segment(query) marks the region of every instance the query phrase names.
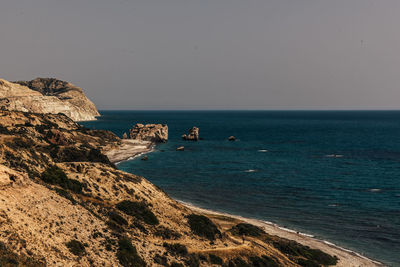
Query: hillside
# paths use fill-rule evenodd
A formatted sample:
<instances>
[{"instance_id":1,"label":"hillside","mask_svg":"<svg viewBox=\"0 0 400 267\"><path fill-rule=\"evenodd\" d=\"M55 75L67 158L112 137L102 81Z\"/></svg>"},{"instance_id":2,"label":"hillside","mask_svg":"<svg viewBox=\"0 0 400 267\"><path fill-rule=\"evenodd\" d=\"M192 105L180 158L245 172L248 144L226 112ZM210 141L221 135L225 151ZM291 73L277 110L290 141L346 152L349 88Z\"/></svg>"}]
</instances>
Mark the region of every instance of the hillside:
<instances>
[{"instance_id":1,"label":"hillside","mask_svg":"<svg viewBox=\"0 0 400 267\"><path fill-rule=\"evenodd\" d=\"M50 78L38 78L31 81L25 81L11 82L1 79L0 80L0 107L4 110L12 110L37 113L50 113L55 114L62 113L76 121L93 120L100 115L95 106L85 95L82 89L70 83Z\"/></svg>"},{"instance_id":2,"label":"hillside","mask_svg":"<svg viewBox=\"0 0 400 267\"><path fill-rule=\"evenodd\" d=\"M311 249L292 241L267 234L261 228L224 216L206 216L199 214L175 201L145 178L119 171L103 153L120 145L121 140L109 131L90 130L80 126L64 115L38 114L10 111L0 111L0 265L10 263L21 266L243 266L314 266L334 264L337 260L319 250Z\"/></svg>"}]
</instances>

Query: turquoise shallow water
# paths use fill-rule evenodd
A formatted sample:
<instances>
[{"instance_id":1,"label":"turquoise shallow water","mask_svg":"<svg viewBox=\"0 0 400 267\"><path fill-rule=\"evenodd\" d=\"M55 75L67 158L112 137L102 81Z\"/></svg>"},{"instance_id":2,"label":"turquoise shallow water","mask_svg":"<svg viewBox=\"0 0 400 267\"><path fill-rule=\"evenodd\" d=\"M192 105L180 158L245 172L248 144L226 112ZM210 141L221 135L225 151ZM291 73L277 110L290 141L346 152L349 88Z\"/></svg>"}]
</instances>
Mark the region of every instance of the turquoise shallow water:
<instances>
[{"instance_id":1,"label":"turquoise shallow water","mask_svg":"<svg viewBox=\"0 0 400 267\"><path fill-rule=\"evenodd\" d=\"M170 139L168 143L158 145L147 161L133 160L120 163L119 168L145 177L162 188L174 198L205 208L268 221L324 239L392 266L400 266L400 111L103 111L98 121L83 123L86 127L111 130L120 136L136 123L168 123ZM200 127L200 136L205 139L198 142L185 142L180 139L181 135L194 125ZM185 152L175 152L176 146L185 145ZM235 142L226 141L231 134L239 139Z\"/></svg>"}]
</instances>

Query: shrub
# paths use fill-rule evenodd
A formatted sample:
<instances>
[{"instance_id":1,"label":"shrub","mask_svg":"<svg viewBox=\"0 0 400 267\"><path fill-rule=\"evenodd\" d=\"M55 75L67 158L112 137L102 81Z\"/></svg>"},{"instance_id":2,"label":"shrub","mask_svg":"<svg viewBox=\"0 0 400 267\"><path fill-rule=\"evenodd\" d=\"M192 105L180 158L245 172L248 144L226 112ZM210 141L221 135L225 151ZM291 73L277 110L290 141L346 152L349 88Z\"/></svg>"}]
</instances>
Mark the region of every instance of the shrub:
<instances>
[{"instance_id":1,"label":"shrub","mask_svg":"<svg viewBox=\"0 0 400 267\"><path fill-rule=\"evenodd\" d=\"M272 242L273 246L285 254L296 257L301 257L306 259L310 261L302 261L305 265L303 266L310 266L311 262L321 265L336 265L338 260L336 256L329 255L318 249L311 249L310 247L302 245L294 241L281 238L279 240Z\"/></svg>"},{"instance_id":2,"label":"shrub","mask_svg":"<svg viewBox=\"0 0 400 267\"><path fill-rule=\"evenodd\" d=\"M154 235L157 236L162 237L164 239L179 239L181 236L181 234L166 227L162 226L161 226L155 231Z\"/></svg>"},{"instance_id":3,"label":"shrub","mask_svg":"<svg viewBox=\"0 0 400 267\"><path fill-rule=\"evenodd\" d=\"M200 263L199 256L195 254L190 254L184 261L186 265L186 266L191 267L199 267L200 265Z\"/></svg>"},{"instance_id":4,"label":"shrub","mask_svg":"<svg viewBox=\"0 0 400 267\"><path fill-rule=\"evenodd\" d=\"M128 221L121 216L121 215L116 212L112 211L110 211L109 213L108 211L108 216L110 219L111 220L121 225L128 225Z\"/></svg>"},{"instance_id":5,"label":"shrub","mask_svg":"<svg viewBox=\"0 0 400 267\"><path fill-rule=\"evenodd\" d=\"M265 266L270 267L279 267L280 265L276 263L273 259L265 255L261 256L263 257L251 257L250 260L253 266L257 267L261 267Z\"/></svg>"},{"instance_id":6,"label":"shrub","mask_svg":"<svg viewBox=\"0 0 400 267\"><path fill-rule=\"evenodd\" d=\"M110 229L111 230L115 232L121 233L124 232L123 226L122 228L121 225L111 220L108 220L106 223L106 224Z\"/></svg>"},{"instance_id":7,"label":"shrub","mask_svg":"<svg viewBox=\"0 0 400 267\"><path fill-rule=\"evenodd\" d=\"M76 203L75 199L73 198L69 192L63 189L59 188L55 188L56 193L65 198L69 200L75 205Z\"/></svg>"},{"instance_id":8,"label":"shrub","mask_svg":"<svg viewBox=\"0 0 400 267\"><path fill-rule=\"evenodd\" d=\"M98 162L107 164L115 168L115 164L111 163L106 155L102 154L100 150L95 148L79 148L71 146L61 148L58 146L51 146L51 157L58 162Z\"/></svg>"},{"instance_id":9,"label":"shrub","mask_svg":"<svg viewBox=\"0 0 400 267\"><path fill-rule=\"evenodd\" d=\"M136 249L132 244L130 240L126 238L123 238L118 241L119 246L117 254L117 257L121 265L125 267L139 267L146 266L146 264L144 260L139 256Z\"/></svg>"},{"instance_id":10,"label":"shrub","mask_svg":"<svg viewBox=\"0 0 400 267\"><path fill-rule=\"evenodd\" d=\"M164 242L163 245L163 247L165 247L167 251L173 255L178 256L185 256L188 254L188 250L187 250L186 246L178 243L168 243Z\"/></svg>"},{"instance_id":11,"label":"shrub","mask_svg":"<svg viewBox=\"0 0 400 267\"><path fill-rule=\"evenodd\" d=\"M0 266L13 266L34 267L42 267L46 266L44 262L40 262L34 259L23 255L19 255L13 252L9 249L6 246L3 242L0 242Z\"/></svg>"},{"instance_id":12,"label":"shrub","mask_svg":"<svg viewBox=\"0 0 400 267\"><path fill-rule=\"evenodd\" d=\"M57 185L65 189L68 189L76 193L81 193L82 191L82 187L83 187L82 183L76 180L68 178L64 171L56 166L52 166L44 171L41 175L41 179L45 182L50 184Z\"/></svg>"},{"instance_id":13,"label":"shrub","mask_svg":"<svg viewBox=\"0 0 400 267\"><path fill-rule=\"evenodd\" d=\"M228 265L230 267L253 267L253 266L247 263L247 262L240 258L236 258L232 260L231 260Z\"/></svg>"},{"instance_id":14,"label":"shrub","mask_svg":"<svg viewBox=\"0 0 400 267\"><path fill-rule=\"evenodd\" d=\"M77 256L81 256L85 254L85 252L86 254L85 247L82 243L77 240L72 240L67 243L66 244L71 253Z\"/></svg>"},{"instance_id":15,"label":"shrub","mask_svg":"<svg viewBox=\"0 0 400 267\"><path fill-rule=\"evenodd\" d=\"M192 231L197 235L204 237L212 241L216 239L216 236L221 236L221 232L220 232L215 224L208 218L205 216L192 214L188 216L188 222Z\"/></svg>"},{"instance_id":16,"label":"shrub","mask_svg":"<svg viewBox=\"0 0 400 267\"><path fill-rule=\"evenodd\" d=\"M170 265L170 267L185 267L183 264L175 262L172 262Z\"/></svg>"},{"instance_id":17,"label":"shrub","mask_svg":"<svg viewBox=\"0 0 400 267\"><path fill-rule=\"evenodd\" d=\"M232 227L230 231L232 232L232 234L241 236L243 235L256 237L260 236L266 233L261 228L250 224L245 223L241 223L234 226Z\"/></svg>"},{"instance_id":18,"label":"shrub","mask_svg":"<svg viewBox=\"0 0 400 267\"><path fill-rule=\"evenodd\" d=\"M300 266L307 267L320 267L321 265L311 260L300 258L300 260L299 258L297 262Z\"/></svg>"},{"instance_id":19,"label":"shrub","mask_svg":"<svg viewBox=\"0 0 400 267\"><path fill-rule=\"evenodd\" d=\"M161 265L166 266L168 266L167 258L164 256L157 254L154 257L154 262Z\"/></svg>"},{"instance_id":20,"label":"shrub","mask_svg":"<svg viewBox=\"0 0 400 267\"><path fill-rule=\"evenodd\" d=\"M220 257L213 254L209 254L210 262L212 264L217 264L222 265L223 261L221 257L220 259Z\"/></svg>"},{"instance_id":21,"label":"shrub","mask_svg":"<svg viewBox=\"0 0 400 267\"><path fill-rule=\"evenodd\" d=\"M148 207L145 202L136 202L125 200L117 204L117 208L126 214L134 217L140 220L142 220L146 223L150 225L155 225L159 224L159 222L157 218L154 214Z\"/></svg>"}]
</instances>

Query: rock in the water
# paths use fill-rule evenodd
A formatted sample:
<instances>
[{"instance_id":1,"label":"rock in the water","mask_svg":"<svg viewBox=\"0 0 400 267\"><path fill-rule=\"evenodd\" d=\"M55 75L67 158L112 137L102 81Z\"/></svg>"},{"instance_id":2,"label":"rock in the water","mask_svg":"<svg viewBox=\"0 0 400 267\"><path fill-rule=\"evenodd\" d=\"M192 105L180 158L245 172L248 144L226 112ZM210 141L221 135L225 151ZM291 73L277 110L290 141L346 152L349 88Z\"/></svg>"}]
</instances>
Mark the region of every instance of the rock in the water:
<instances>
[{"instance_id":1,"label":"rock in the water","mask_svg":"<svg viewBox=\"0 0 400 267\"><path fill-rule=\"evenodd\" d=\"M235 141L236 139L236 137L235 136L232 136L228 137L228 140L231 141Z\"/></svg>"},{"instance_id":2,"label":"rock in the water","mask_svg":"<svg viewBox=\"0 0 400 267\"><path fill-rule=\"evenodd\" d=\"M148 160L148 156L144 156L144 158L143 156L141 160L146 161Z\"/></svg>"},{"instance_id":3,"label":"rock in the water","mask_svg":"<svg viewBox=\"0 0 400 267\"><path fill-rule=\"evenodd\" d=\"M127 139L128 137L126 132L125 131L122 137L122 139Z\"/></svg>"},{"instance_id":4,"label":"rock in the water","mask_svg":"<svg viewBox=\"0 0 400 267\"><path fill-rule=\"evenodd\" d=\"M167 142L168 140L168 126L164 124L146 124L146 125L138 123L130 130L129 134L129 138L131 139L147 141L156 142Z\"/></svg>"},{"instance_id":5,"label":"rock in the water","mask_svg":"<svg viewBox=\"0 0 400 267\"><path fill-rule=\"evenodd\" d=\"M195 126L194 127L190 129L188 135L184 134L183 136L182 134L182 138L183 140L198 141L199 139L199 128Z\"/></svg>"},{"instance_id":6,"label":"rock in the water","mask_svg":"<svg viewBox=\"0 0 400 267\"><path fill-rule=\"evenodd\" d=\"M85 95L82 89L70 83L52 78L36 78L35 80L29 81L24 81L10 82L0 79L0 106L2 110L8 110L38 113L50 113L55 114L62 113L76 121L94 120L96 116L100 116L95 106Z\"/></svg>"},{"instance_id":7,"label":"rock in the water","mask_svg":"<svg viewBox=\"0 0 400 267\"><path fill-rule=\"evenodd\" d=\"M181 146L177 148L176 151L184 151L184 146Z\"/></svg>"}]
</instances>

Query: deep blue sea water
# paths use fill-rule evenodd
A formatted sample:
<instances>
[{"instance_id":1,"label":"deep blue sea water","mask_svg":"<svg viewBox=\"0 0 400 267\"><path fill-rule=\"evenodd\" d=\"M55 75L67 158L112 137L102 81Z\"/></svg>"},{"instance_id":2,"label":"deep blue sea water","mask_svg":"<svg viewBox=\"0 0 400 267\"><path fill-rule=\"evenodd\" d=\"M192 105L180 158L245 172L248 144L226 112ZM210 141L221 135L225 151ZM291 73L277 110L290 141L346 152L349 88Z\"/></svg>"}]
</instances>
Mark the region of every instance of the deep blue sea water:
<instances>
[{"instance_id":1,"label":"deep blue sea water","mask_svg":"<svg viewBox=\"0 0 400 267\"><path fill-rule=\"evenodd\" d=\"M120 136L136 123L166 123L169 127L169 143L158 145L147 161L137 159L120 163L118 167L122 170L143 176L166 191L172 197L201 207L271 222L324 239L392 266L400 266L400 111L103 111L98 121L82 123L87 127L110 130ZM199 127L202 140L198 142L185 142L179 137L193 126ZM174 151L180 144L185 146L185 152ZM239 139L235 142L226 141L231 134Z\"/></svg>"}]
</instances>

